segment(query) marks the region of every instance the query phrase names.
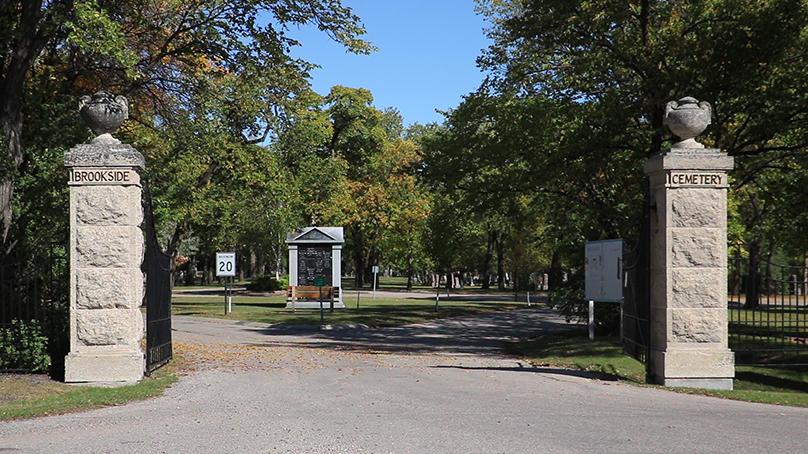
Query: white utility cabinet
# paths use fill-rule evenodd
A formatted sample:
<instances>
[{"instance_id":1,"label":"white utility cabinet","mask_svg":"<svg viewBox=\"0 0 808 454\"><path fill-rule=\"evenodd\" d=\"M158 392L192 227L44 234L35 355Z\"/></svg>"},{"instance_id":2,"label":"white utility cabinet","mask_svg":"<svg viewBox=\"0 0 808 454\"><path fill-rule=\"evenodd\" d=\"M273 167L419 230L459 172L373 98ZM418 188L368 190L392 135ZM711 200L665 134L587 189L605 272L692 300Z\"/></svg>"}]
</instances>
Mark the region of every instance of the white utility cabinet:
<instances>
[{"instance_id":1,"label":"white utility cabinet","mask_svg":"<svg viewBox=\"0 0 808 454\"><path fill-rule=\"evenodd\" d=\"M585 299L590 301L607 302L621 302L623 298L623 239L614 239L613 240L587 241L585 248Z\"/></svg>"}]
</instances>

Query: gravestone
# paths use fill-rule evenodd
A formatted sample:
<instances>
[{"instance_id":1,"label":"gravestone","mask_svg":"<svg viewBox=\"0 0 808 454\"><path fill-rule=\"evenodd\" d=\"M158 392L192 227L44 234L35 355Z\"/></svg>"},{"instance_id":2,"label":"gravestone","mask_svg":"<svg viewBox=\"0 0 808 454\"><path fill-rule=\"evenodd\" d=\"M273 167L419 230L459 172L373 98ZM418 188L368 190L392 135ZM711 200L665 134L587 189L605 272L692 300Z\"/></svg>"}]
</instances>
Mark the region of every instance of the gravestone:
<instances>
[{"instance_id":1,"label":"gravestone","mask_svg":"<svg viewBox=\"0 0 808 454\"><path fill-rule=\"evenodd\" d=\"M65 154L64 163L67 168L70 197L70 300L69 315L70 351L65 360L65 382L133 382L141 379L144 371L144 357L140 347L144 329L140 308L143 298L144 280L141 268L144 251L140 175L145 166L144 157L131 146L122 143L111 135L128 116L127 100L121 96L113 97L102 91L91 97L82 97L79 111L97 137L89 143L76 146Z\"/></svg>"},{"instance_id":2,"label":"gravestone","mask_svg":"<svg viewBox=\"0 0 808 454\"><path fill-rule=\"evenodd\" d=\"M323 279L325 287L332 287L335 293L334 308L344 308L343 298L341 290L341 250L343 242L343 229L339 227L307 227L287 235L287 241L289 252L289 287L305 286L316 287L318 277ZM297 302L288 301L287 307L306 308L319 308L319 302L302 300Z\"/></svg>"},{"instance_id":3,"label":"gravestone","mask_svg":"<svg viewBox=\"0 0 808 454\"><path fill-rule=\"evenodd\" d=\"M711 107L690 97L668 103L664 122L681 141L662 154L650 158L644 167L650 181L651 220L650 253L650 363L652 375L657 382L666 386L731 389L734 375L734 354L728 348L727 302L727 172L733 168L733 158L717 149L707 149L694 139L711 123Z\"/></svg>"}]
</instances>

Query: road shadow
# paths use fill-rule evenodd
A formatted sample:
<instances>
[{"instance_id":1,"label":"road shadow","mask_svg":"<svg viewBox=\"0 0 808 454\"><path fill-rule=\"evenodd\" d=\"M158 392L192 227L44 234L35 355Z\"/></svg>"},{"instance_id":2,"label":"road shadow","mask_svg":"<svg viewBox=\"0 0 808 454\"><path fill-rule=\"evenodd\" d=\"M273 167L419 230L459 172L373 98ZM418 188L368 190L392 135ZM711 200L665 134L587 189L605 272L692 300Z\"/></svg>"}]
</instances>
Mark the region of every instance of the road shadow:
<instances>
[{"instance_id":1,"label":"road shadow","mask_svg":"<svg viewBox=\"0 0 808 454\"><path fill-rule=\"evenodd\" d=\"M524 367L520 365L519 367L478 367L451 365L443 365L431 366L431 368L442 369L456 369L473 371L477 370L488 371L515 372L523 372L562 375L588 379L595 379L603 381L619 381L619 378L613 375L600 372L578 370L547 367L528 366Z\"/></svg>"},{"instance_id":2,"label":"road shadow","mask_svg":"<svg viewBox=\"0 0 808 454\"><path fill-rule=\"evenodd\" d=\"M496 312L466 317L439 320L429 323L383 328L319 329L315 327L270 325L266 327L244 327L251 332L266 336L267 340L258 344L267 346L346 350L404 353L433 353L485 355L490 354L502 355L505 344L523 338L533 337L548 333L581 329L580 325L569 324L551 310L542 308L534 308Z\"/></svg>"}]
</instances>

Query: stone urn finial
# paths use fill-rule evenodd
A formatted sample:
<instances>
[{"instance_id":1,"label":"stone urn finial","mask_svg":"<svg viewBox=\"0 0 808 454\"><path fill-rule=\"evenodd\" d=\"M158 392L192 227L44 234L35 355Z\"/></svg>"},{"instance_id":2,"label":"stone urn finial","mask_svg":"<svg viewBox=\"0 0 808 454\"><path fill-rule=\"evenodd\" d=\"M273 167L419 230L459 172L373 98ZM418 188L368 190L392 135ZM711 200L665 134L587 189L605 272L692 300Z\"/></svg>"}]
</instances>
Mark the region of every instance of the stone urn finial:
<instances>
[{"instance_id":1,"label":"stone urn finial","mask_svg":"<svg viewBox=\"0 0 808 454\"><path fill-rule=\"evenodd\" d=\"M90 128L97 136L90 142L96 144L120 144L119 140L114 138L112 135L128 117L128 103L126 98L120 95L114 96L105 91L100 91L91 96L82 96L79 101L79 112L82 118Z\"/></svg>"},{"instance_id":2,"label":"stone urn finial","mask_svg":"<svg viewBox=\"0 0 808 454\"><path fill-rule=\"evenodd\" d=\"M700 102L694 98L690 97L685 97L677 101L671 101L667 103L663 123L681 140L672 146L672 148L704 148L704 145L696 141L695 137L702 133L711 123L712 109L710 104L704 100Z\"/></svg>"}]
</instances>

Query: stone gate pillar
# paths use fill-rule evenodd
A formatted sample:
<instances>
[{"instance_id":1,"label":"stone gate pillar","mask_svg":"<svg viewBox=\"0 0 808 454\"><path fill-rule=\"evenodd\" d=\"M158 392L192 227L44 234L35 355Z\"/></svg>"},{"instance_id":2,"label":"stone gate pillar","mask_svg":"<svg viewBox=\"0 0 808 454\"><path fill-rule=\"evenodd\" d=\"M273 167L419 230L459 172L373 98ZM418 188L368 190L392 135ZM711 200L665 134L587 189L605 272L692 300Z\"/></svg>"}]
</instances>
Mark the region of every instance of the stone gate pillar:
<instances>
[{"instance_id":1,"label":"stone gate pillar","mask_svg":"<svg viewBox=\"0 0 808 454\"><path fill-rule=\"evenodd\" d=\"M681 141L673 145L669 151L648 160L644 169L650 180L651 223L650 248L650 301L651 372L657 382L666 386L732 389L734 373L734 355L728 348L727 299L727 172L733 168L733 159L717 149L707 149L693 139L711 123L711 107L690 97L668 103L664 122Z\"/></svg>"},{"instance_id":2,"label":"stone gate pillar","mask_svg":"<svg viewBox=\"0 0 808 454\"><path fill-rule=\"evenodd\" d=\"M141 197L140 172L145 166L144 157L136 150L110 136L128 116L126 99L100 92L91 97L83 97L80 106L81 115L98 136L90 143L76 146L65 154L65 164L69 172L70 202L70 351L65 360L65 382L133 382L143 378L144 358L140 345L143 334L143 319L140 309L143 297L144 280L141 268L144 251L143 235L140 226L143 220Z\"/></svg>"}]
</instances>

